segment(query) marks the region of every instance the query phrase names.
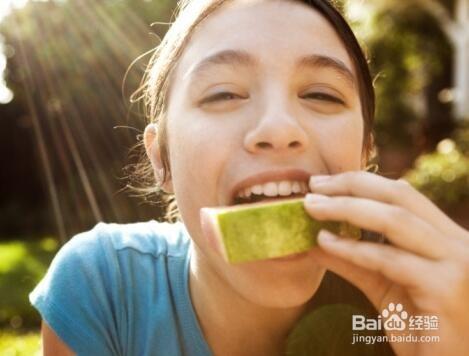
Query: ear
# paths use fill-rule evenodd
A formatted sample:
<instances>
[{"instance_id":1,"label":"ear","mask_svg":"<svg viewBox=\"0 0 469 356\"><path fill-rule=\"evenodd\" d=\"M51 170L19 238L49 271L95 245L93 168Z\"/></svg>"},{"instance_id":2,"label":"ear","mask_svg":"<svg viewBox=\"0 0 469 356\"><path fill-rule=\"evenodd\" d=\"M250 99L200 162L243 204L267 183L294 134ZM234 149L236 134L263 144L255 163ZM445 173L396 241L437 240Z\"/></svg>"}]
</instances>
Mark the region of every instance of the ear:
<instances>
[{"instance_id":1,"label":"ear","mask_svg":"<svg viewBox=\"0 0 469 356\"><path fill-rule=\"evenodd\" d=\"M368 161L368 158L366 153L362 153L361 162L361 170L366 170Z\"/></svg>"},{"instance_id":2,"label":"ear","mask_svg":"<svg viewBox=\"0 0 469 356\"><path fill-rule=\"evenodd\" d=\"M172 182L170 175L165 176L167 181L163 182L163 172L164 170L161 158L161 155L157 137L158 137L157 128L155 124L151 123L146 126L143 139L146 153L152 165L155 177L165 192L170 194L174 193Z\"/></svg>"}]
</instances>

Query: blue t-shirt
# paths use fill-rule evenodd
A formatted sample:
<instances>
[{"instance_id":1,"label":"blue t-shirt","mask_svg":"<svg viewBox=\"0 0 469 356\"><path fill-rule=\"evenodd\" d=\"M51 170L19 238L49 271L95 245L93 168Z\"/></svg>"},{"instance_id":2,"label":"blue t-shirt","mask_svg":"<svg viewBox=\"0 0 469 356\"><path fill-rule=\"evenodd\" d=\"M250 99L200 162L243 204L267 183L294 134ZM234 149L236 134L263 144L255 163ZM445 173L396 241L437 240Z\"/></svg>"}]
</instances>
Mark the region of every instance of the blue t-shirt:
<instances>
[{"instance_id":1,"label":"blue t-shirt","mask_svg":"<svg viewBox=\"0 0 469 356\"><path fill-rule=\"evenodd\" d=\"M121 225L100 223L90 231L75 236L61 248L51 264L46 275L29 296L32 304L58 336L78 355L96 356L118 355L139 356L152 355L177 356L181 355L200 356L211 355L210 349L204 338L191 302L188 282L191 240L183 223L172 224L151 222Z\"/></svg>"}]
</instances>

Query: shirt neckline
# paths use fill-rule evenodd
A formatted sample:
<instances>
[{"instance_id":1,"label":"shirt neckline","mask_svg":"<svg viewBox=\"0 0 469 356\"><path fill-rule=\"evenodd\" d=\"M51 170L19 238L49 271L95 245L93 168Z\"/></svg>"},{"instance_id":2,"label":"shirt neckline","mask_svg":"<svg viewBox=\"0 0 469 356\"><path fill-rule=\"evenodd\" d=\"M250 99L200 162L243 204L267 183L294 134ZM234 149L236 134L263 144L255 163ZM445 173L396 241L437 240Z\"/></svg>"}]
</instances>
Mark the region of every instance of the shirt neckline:
<instances>
[{"instance_id":1,"label":"shirt neckline","mask_svg":"<svg viewBox=\"0 0 469 356\"><path fill-rule=\"evenodd\" d=\"M183 310L181 319L183 324L187 326L187 330L189 330L190 343L197 349L197 355L212 355L211 350L204 336L195 312L190 293L189 283L190 263L192 255L192 245L193 243L187 230L184 224L181 222L181 233L184 234L187 239L187 252L184 261L184 265L182 279L181 277L183 288L184 304L182 306Z\"/></svg>"}]
</instances>

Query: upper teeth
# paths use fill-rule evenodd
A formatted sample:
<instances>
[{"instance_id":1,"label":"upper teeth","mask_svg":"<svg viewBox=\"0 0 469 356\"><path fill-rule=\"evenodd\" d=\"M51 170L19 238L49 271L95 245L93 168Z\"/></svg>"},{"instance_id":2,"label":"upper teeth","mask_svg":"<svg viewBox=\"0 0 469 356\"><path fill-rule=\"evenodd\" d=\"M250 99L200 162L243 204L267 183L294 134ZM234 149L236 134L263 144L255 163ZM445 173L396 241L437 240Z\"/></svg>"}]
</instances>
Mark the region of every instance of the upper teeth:
<instances>
[{"instance_id":1,"label":"upper teeth","mask_svg":"<svg viewBox=\"0 0 469 356\"><path fill-rule=\"evenodd\" d=\"M307 182L295 181L281 181L279 182L270 182L241 189L237 194L237 197L245 198L249 198L252 194L259 195L263 195L271 197L279 196L287 196L298 193L305 194L308 192Z\"/></svg>"}]
</instances>

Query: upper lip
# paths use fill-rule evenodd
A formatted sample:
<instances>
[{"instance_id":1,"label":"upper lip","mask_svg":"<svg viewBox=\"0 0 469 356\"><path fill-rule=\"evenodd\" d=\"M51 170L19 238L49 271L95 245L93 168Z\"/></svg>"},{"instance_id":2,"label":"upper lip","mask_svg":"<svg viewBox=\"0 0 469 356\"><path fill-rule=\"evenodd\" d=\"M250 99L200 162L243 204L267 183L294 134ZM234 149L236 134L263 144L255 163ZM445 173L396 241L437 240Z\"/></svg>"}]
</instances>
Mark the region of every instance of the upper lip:
<instances>
[{"instance_id":1,"label":"upper lip","mask_svg":"<svg viewBox=\"0 0 469 356\"><path fill-rule=\"evenodd\" d=\"M308 182L311 175L310 173L304 170L300 169L284 169L280 170L274 170L261 172L247 177L241 180L235 184L231 190L230 195L230 201L233 202L235 198L235 196L241 189L253 186L253 185L262 184L269 182L277 182L285 180L292 181L297 181Z\"/></svg>"}]
</instances>

